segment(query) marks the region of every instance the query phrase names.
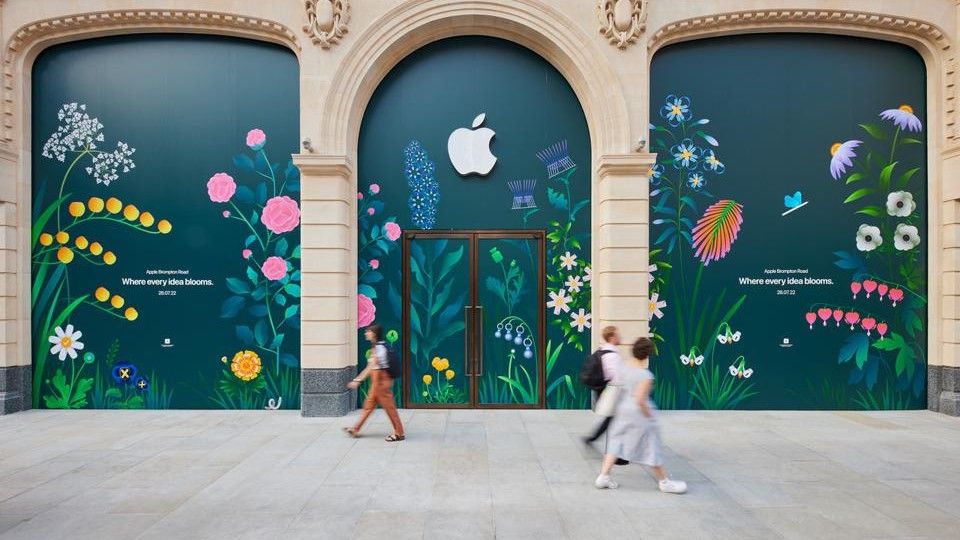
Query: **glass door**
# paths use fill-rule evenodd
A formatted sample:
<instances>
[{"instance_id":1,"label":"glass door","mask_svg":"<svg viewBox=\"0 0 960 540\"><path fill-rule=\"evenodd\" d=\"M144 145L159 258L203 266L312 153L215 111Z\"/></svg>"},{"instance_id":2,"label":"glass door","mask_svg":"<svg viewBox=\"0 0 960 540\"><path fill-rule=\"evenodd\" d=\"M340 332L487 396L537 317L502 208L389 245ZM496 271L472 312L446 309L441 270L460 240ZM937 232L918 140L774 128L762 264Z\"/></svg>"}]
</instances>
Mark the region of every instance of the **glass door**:
<instances>
[{"instance_id":1,"label":"glass door","mask_svg":"<svg viewBox=\"0 0 960 540\"><path fill-rule=\"evenodd\" d=\"M467 407L471 405L471 387L469 374L472 367L472 357L467 329L468 319L471 315L471 285L473 281L472 234L448 234L441 236L419 232L404 235L404 286L403 331L405 377L405 402L408 407Z\"/></svg>"},{"instance_id":2,"label":"glass door","mask_svg":"<svg viewBox=\"0 0 960 540\"><path fill-rule=\"evenodd\" d=\"M542 231L416 231L404 233L403 299L404 401L407 407L461 408L470 407L490 407L529 408L542 407L544 402L544 340L545 336L544 265L545 238Z\"/></svg>"},{"instance_id":3,"label":"glass door","mask_svg":"<svg viewBox=\"0 0 960 540\"><path fill-rule=\"evenodd\" d=\"M478 274L475 306L477 354L475 383L477 387L477 402L479 406L502 407L539 407L543 401L542 370L545 309L543 299L542 233L479 233L477 240Z\"/></svg>"}]
</instances>

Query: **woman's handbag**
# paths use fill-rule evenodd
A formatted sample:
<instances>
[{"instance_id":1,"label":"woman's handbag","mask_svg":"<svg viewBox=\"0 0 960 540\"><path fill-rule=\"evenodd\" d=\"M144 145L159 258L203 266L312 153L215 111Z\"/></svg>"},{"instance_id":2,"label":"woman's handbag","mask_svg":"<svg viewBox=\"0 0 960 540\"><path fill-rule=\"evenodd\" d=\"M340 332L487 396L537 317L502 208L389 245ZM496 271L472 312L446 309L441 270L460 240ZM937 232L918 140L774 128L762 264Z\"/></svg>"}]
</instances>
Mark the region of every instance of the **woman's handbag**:
<instances>
[{"instance_id":1,"label":"woman's handbag","mask_svg":"<svg viewBox=\"0 0 960 540\"><path fill-rule=\"evenodd\" d=\"M595 409L595 413L603 417L610 417L614 415L615 410L621 387L613 385L608 385L602 392L596 402Z\"/></svg>"}]
</instances>

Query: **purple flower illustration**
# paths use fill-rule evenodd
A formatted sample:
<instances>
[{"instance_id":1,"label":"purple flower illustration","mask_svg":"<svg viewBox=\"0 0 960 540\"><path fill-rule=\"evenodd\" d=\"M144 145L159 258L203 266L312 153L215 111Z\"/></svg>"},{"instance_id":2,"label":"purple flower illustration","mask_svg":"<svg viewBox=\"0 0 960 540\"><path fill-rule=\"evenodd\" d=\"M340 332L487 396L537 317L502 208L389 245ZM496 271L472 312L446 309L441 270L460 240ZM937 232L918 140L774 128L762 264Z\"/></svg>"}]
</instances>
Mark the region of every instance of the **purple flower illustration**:
<instances>
[{"instance_id":1,"label":"purple flower illustration","mask_svg":"<svg viewBox=\"0 0 960 540\"><path fill-rule=\"evenodd\" d=\"M839 179L846 171L846 167L852 166L852 158L857 157L854 149L863 143L859 140L850 140L843 143L835 143L830 150L831 155L830 170L831 174L834 179Z\"/></svg>"},{"instance_id":2,"label":"purple flower illustration","mask_svg":"<svg viewBox=\"0 0 960 540\"><path fill-rule=\"evenodd\" d=\"M892 120L894 124L903 130L907 131L918 132L922 131L922 124L918 117L913 114L913 108L909 105L904 104L895 109L888 109L883 111L878 115L885 120Z\"/></svg>"}]
</instances>

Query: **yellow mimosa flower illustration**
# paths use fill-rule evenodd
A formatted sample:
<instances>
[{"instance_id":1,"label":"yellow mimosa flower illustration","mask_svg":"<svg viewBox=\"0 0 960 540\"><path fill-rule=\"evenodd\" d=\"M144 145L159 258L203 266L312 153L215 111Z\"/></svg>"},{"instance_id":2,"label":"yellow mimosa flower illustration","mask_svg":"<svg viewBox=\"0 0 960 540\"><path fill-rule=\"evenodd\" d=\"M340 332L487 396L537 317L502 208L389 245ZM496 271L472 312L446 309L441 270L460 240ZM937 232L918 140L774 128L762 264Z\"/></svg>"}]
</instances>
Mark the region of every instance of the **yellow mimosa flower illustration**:
<instances>
[{"instance_id":1,"label":"yellow mimosa flower illustration","mask_svg":"<svg viewBox=\"0 0 960 540\"><path fill-rule=\"evenodd\" d=\"M57 259L62 263L66 264L70 263L73 259L74 255L73 251L69 248L65 247L60 247L57 252Z\"/></svg>"},{"instance_id":2,"label":"yellow mimosa flower illustration","mask_svg":"<svg viewBox=\"0 0 960 540\"><path fill-rule=\"evenodd\" d=\"M88 209L93 213L98 213L104 211L105 203L103 199L99 197L91 197L87 203Z\"/></svg>"},{"instance_id":3,"label":"yellow mimosa flower illustration","mask_svg":"<svg viewBox=\"0 0 960 540\"><path fill-rule=\"evenodd\" d=\"M71 216L76 217L80 217L84 214L86 209L84 203L77 201L70 203L68 207L68 212Z\"/></svg>"},{"instance_id":4,"label":"yellow mimosa flower illustration","mask_svg":"<svg viewBox=\"0 0 960 540\"><path fill-rule=\"evenodd\" d=\"M39 237L39 243L43 246L50 246L53 242L53 236L48 233L42 233Z\"/></svg>"},{"instance_id":5,"label":"yellow mimosa flower illustration","mask_svg":"<svg viewBox=\"0 0 960 540\"><path fill-rule=\"evenodd\" d=\"M95 289L94 295L97 300L101 302L107 302L110 298L110 294L109 290L102 286Z\"/></svg>"},{"instance_id":6,"label":"yellow mimosa flower illustration","mask_svg":"<svg viewBox=\"0 0 960 540\"><path fill-rule=\"evenodd\" d=\"M139 209L135 206L129 203L123 210L123 217L129 221L136 221L140 214Z\"/></svg>"},{"instance_id":7,"label":"yellow mimosa flower illustration","mask_svg":"<svg viewBox=\"0 0 960 540\"><path fill-rule=\"evenodd\" d=\"M122 296L118 295L114 295L111 299L111 304L114 308L118 309L122 308L125 302Z\"/></svg>"},{"instance_id":8,"label":"yellow mimosa flower illustration","mask_svg":"<svg viewBox=\"0 0 960 540\"><path fill-rule=\"evenodd\" d=\"M124 313L125 318L129 321L133 321L137 319L138 313L136 309L132 307L128 307Z\"/></svg>"},{"instance_id":9,"label":"yellow mimosa flower illustration","mask_svg":"<svg viewBox=\"0 0 960 540\"><path fill-rule=\"evenodd\" d=\"M56 241L61 244L65 244L69 241L70 237L69 233L62 231L58 231L55 236Z\"/></svg>"},{"instance_id":10,"label":"yellow mimosa flower illustration","mask_svg":"<svg viewBox=\"0 0 960 540\"><path fill-rule=\"evenodd\" d=\"M102 245L98 242L94 242L89 245L89 250L92 255L99 256L103 251Z\"/></svg>"},{"instance_id":11,"label":"yellow mimosa flower illustration","mask_svg":"<svg viewBox=\"0 0 960 540\"><path fill-rule=\"evenodd\" d=\"M89 245L88 240L83 236L77 236L74 241L77 248L81 250L86 249Z\"/></svg>"},{"instance_id":12,"label":"yellow mimosa flower illustration","mask_svg":"<svg viewBox=\"0 0 960 540\"><path fill-rule=\"evenodd\" d=\"M140 224L144 227L150 227L154 224L155 220L154 216L149 212L141 213L139 218Z\"/></svg>"},{"instance_id":13,"label":"yellow mimosa flower illustration","mask_svg":"<svg viewBox=\"0 0 960 540\"><path fill-rule=\"evenodd\" d=\"M106 208L108 212L112 214L116 214L120 212L122 208L122 203L118 198L112 197L106 200Z\"/></svg>"},{"instance_id":14,"label":"yellow mimosa flower illustration","mask_svg":"<svg viewBox=\"0 0 960 540\"><path fill-rule=\"evenodd\" d=\"M157 227L158 231L162 234L168 234L172 229L172 224L168 220L163 219L158 222Z\"/></svg>"},{"instance_id":15,"label":"yellow mimosa flower illustration","mask_svg":"<svg viewBox=\"0 0 960 540\"><path fill-rule=\"evenodd\" d=\"M108 252L104 253L103 258L104 263L108 265L112 265L116 262L117 258L113 252L111 251L106 251Z\"/></svg>"}]
</instances>

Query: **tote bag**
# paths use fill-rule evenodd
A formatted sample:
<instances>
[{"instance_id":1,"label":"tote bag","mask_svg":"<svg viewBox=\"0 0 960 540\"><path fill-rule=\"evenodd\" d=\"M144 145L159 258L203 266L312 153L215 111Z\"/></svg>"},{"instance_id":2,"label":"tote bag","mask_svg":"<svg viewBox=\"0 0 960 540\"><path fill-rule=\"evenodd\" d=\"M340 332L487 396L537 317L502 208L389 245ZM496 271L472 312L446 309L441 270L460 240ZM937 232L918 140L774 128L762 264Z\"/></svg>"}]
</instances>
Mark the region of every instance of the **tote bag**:
<instances>
[{"instance_id":1,"label":"tote bag","mask_svg":"<svg viewBox=\"0 0 960 540\"><path fill-rule=\"evenodd\" d=\"M619 395L622 390L620 386L608 385L602 392L597 400L595 408L595 413L603 417L612 417L615 411Z\"/></svg>"}]
</instances>

